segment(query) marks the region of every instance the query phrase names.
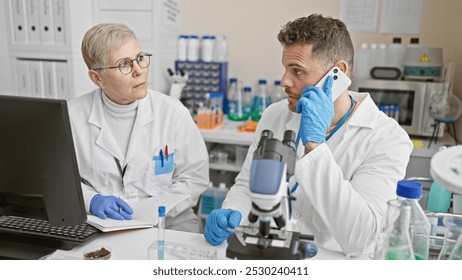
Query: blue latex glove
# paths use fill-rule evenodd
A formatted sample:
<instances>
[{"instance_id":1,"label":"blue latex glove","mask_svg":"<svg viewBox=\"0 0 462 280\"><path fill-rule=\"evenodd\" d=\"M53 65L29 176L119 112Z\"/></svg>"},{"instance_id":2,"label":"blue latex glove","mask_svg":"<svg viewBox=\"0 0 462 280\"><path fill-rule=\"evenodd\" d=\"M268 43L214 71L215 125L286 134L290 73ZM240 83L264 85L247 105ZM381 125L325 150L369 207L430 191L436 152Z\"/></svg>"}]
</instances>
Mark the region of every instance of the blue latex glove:
<instances>
[{"instance_id":1,"label":"blue latex glove","mask_svg":"<svg viewBox=\"0 0 462 280\"><path fill-rule=\"evenodd\" d=\"M133 212L132 208L124 201L114 196L104 196L97 194L92 199L90 203L90 211L93 215L97 216L102 219L106 219L107 217L118 220L131 220Z\"/></svg>"},{"instance_id":2,"label":"blue latex glove","mask_svg":"<svg viewBox=\"0 0 462 280\"><path fill-rule=\"evenodd\" d=\"M304 88L301 96L296 106L297 113L301 113L300 134L301 139L304 145L308 142L321 143L326 142L326 133L332 122L334 114L334 108L332 100L332 91L333 79L330 75L326 80L323 89L313 86L309 86Z\"/></svg>"},{"instance_id":3,"label":"blue latex glove","mask_svg":"<svg viewBox=\"0 0 462 280\"><path fill-rule=\"evenodd\" d=\"M204 233L205 238L211 245L215 246L220 244L227 239L229 235L234 231L231 230L238 226L241 220L242 215L239 211L228 209L215 209L207 216L206 223Z\"/></svg>"}]
</instances>

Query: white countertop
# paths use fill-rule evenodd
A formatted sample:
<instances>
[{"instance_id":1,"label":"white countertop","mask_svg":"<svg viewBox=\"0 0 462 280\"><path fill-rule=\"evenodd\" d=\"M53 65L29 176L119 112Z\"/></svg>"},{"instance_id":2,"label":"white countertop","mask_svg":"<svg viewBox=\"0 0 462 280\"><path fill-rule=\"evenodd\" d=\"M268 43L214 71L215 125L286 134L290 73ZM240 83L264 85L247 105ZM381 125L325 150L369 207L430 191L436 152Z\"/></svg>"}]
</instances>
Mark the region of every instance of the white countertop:
<instances>
[{"instance_id":1,"label":"white countertop","mask_svg":"<svg viewBox=\"0 0 462 280\"><path fill-rule=\"evenodd\" d=\"M90 248L100 248L104 246L110 247L112 251L111 260L146 260L148 247L157 239L157 228L150 228L146 229L140 229L120 231L116 232L104 233L94 240L87 244L77 246L69 251L58 250L47 258L49 259L82 259L84 252ZM215 249L217 252L217 260L226 260L226 250L227 246L226 242L218 246L213 246L208 243L202 234L193 233L169 230L165 231L165 242L171 242L180 243L192 246L196 246ZM345 256L343 253L330 251L318 247L318 254L309 260L345 260Z\"/></svg>"}]
</instances>

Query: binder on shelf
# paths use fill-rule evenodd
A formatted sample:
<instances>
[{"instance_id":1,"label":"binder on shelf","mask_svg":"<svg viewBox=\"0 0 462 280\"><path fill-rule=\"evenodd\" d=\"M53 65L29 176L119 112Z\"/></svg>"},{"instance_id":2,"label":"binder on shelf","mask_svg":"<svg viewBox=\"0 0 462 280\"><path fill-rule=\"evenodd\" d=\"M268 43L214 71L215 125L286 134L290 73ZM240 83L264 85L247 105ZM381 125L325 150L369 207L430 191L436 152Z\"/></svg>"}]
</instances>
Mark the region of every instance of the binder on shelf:
<instances>
[{"instance_id":1,"label":"binder on shelf","mask_svg":"<svg viewBox=\"0 0 462 280\"><path fill-rule=\"evenodd\" d=\"M40 44L40 36L39 25L40 27L39 18L39 13L38 0L25 0L26 11L27 21L27 27L28 43L32 45L36 45Z\"/></svg>"},{"instance_id":2,"label":"binder on shelf","mask_svg":"<svg viewBox=\"0 0 462 280\"><path fill-rule=\"evenodd\" d=\"M58 98L56 86L55 61L43 61L42 64L43 68L44 96L46 98L51 98L56 99Z\"/></svg>"},{"instance_id":3,"label":"binder on shelf","mask_svg":"<svg viewBox=\"0 0 462 280\"><path fill-rule=\"evenodd\" d=\"M31 86L30 75L29 62L30 61L26 60L17 59L16 61L17 81L17 87L18 95L21 96L30 96L31 94Z\"/></svg>"},{"instance_id":4,"label":"binder on shelf","mask_svg":"<svg viewBox=\"0 0 462 280\"><path fill-rule=\"evenodd\" d=\"M57 98L60 99L64 99L69 100L73 98L72 94L69 91L70 86L69 88L68 70L68 66L67 62L63 61L56 61L55 63L54 61L55 67L55 77L57 94Z\"/></svg>"},{"instance_id":5,"label":"binder on shelf","mask_svg":"<svg viewBox=\"0 0 462 280\"><path fill-rule=\"evenodd\" d=\"M29 67L30 65L30 69L31 91L31 96L34 97L40 97L38 98L44 97L43 80L42 61L36 60L30 60Z\"/></svg>"},{"instance_id":6,"label":"binder on shelf","mask_svg":"<svg viewBox=\"0 0 462 280\"><path fill-rule=\"evenodd\" d=\"M12 26L13 44L27 44L27 33L26 12L24 0L9 0L10 14L12 18Z\"/></svg>"},{"instance_id":7,"label":"binder on shelf","mask_svg":"<svg viewBox=\"0 0 462 280\"><path fill-rule=\"evenodd\" d=\"M52 5L51 0L39 0L39 10L38 8L39 14L39 19L40 41L42 45L53 45L54 43L54 30L52 18L53 18L52 9Z\"/></svg>"},{"instance_id":8,"label":"binder on shelf","mask_svg":"<svg viewBox=\"0 0 462 280\"><path fill-rule=\"evenodd\" d=\"M55 45L57 45L61 46L65 45L66 31L65 21L64 14L64 0L52 0L53 29L54 37L54 41Z\"/></svg>"}]
</instances>

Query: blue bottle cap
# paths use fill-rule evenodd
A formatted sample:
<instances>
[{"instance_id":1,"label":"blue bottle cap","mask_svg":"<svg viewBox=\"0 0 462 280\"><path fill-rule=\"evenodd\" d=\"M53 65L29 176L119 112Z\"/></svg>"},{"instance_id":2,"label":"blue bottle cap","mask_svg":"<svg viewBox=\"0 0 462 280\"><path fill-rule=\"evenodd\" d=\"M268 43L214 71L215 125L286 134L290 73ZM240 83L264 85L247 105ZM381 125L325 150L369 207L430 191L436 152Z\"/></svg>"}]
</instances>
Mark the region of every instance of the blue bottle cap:
<instances>
[{"instance_id":1,"label":"blue bottle cap","mask_svg":"<svg viewBox=\"0 0 462 280\"><path fill-rule=\"evenodd\" d=\"M413 199L420 199L422 195L422 189L423 187L421 183L413 180L402 180L398 182L396 193L398 196Z\"/></svg>"},{"instance_id":2,"label":"blue bottle cap","mask_svg":"<svg viewBox=\"0 0 462 280\"><path fill-rule=\"evenodd\" d=\"M281 81L279 80L275 80L274 83L275 86L280 86L281 85Z\"/></svg>"},{"instance_id":3,"label":"blue bottle cap","mask_svg":"<svg viewBox=\"0 0 462 280\"><path fill-rule=\"evenodd\" d=\"M244 92L251 92L252 90L252 88L250 87L244 87Z\"/></svg>"},{"instance_id":4,"label":"blue bottle cap","mask_svg":"<svg viewBox=\"0 0 462 280\"><path fill-rule=\"evenodd\" d=\"M259 82L259 84L266 84L267 83L266 79L260 79Z\"/></svg>"},{"instance_id":5,"label":"blue bottle cap","mask_svg":"<svg viewBox=\"0 0 462 280\"><path fill-rule=\"evenodd\" d=\"M237 82L237 78L230 78L229 81L231 83L236 83Z\"/></svg>"},{"instance_id":6,"label":"blue bottle cap","mask_svg":"<svg viewBox=\"0 0 462 280\"><path fill-rule=\"evenodd\" d=\"M161 217L165 217L166 211L166 210L165 206L159 206L158 209L158 216Z\"/></svg>"}]
</instances>

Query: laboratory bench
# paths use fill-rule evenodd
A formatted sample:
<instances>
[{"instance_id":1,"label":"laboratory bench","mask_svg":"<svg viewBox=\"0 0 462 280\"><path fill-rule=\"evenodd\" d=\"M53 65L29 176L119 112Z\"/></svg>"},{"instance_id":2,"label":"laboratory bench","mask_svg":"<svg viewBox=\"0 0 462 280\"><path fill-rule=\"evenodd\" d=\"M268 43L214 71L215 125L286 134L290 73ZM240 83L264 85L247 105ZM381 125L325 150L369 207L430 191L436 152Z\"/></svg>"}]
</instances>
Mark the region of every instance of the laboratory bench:
<instances>
[{"instance_id":1,"label":"laboratory bench","mask_svg":"<svg viewBox=\"0 0 462 280\"><path fill-rule=\"evenodd\" d=\"M148 247L157 239L157 228L148 228L146 229L138 229L103 233L96 239L85 245L79 245L68 251L62 250L58 250L43 259L54 260L82 260L84 253L90 248L110 247L111 251L111 260L147 260ZM165 230L165 243L173 242L185 246L193 246L197 248L216 251L216 259L221 260L229 260L226 256L226 251L227 245L226 241L218 246L213 246L208 243L202 234L169 230ZM317 255L309 260L345 260L345 255L341 252L330 251L319 247Z\"/></svg>"}]
</instances>

